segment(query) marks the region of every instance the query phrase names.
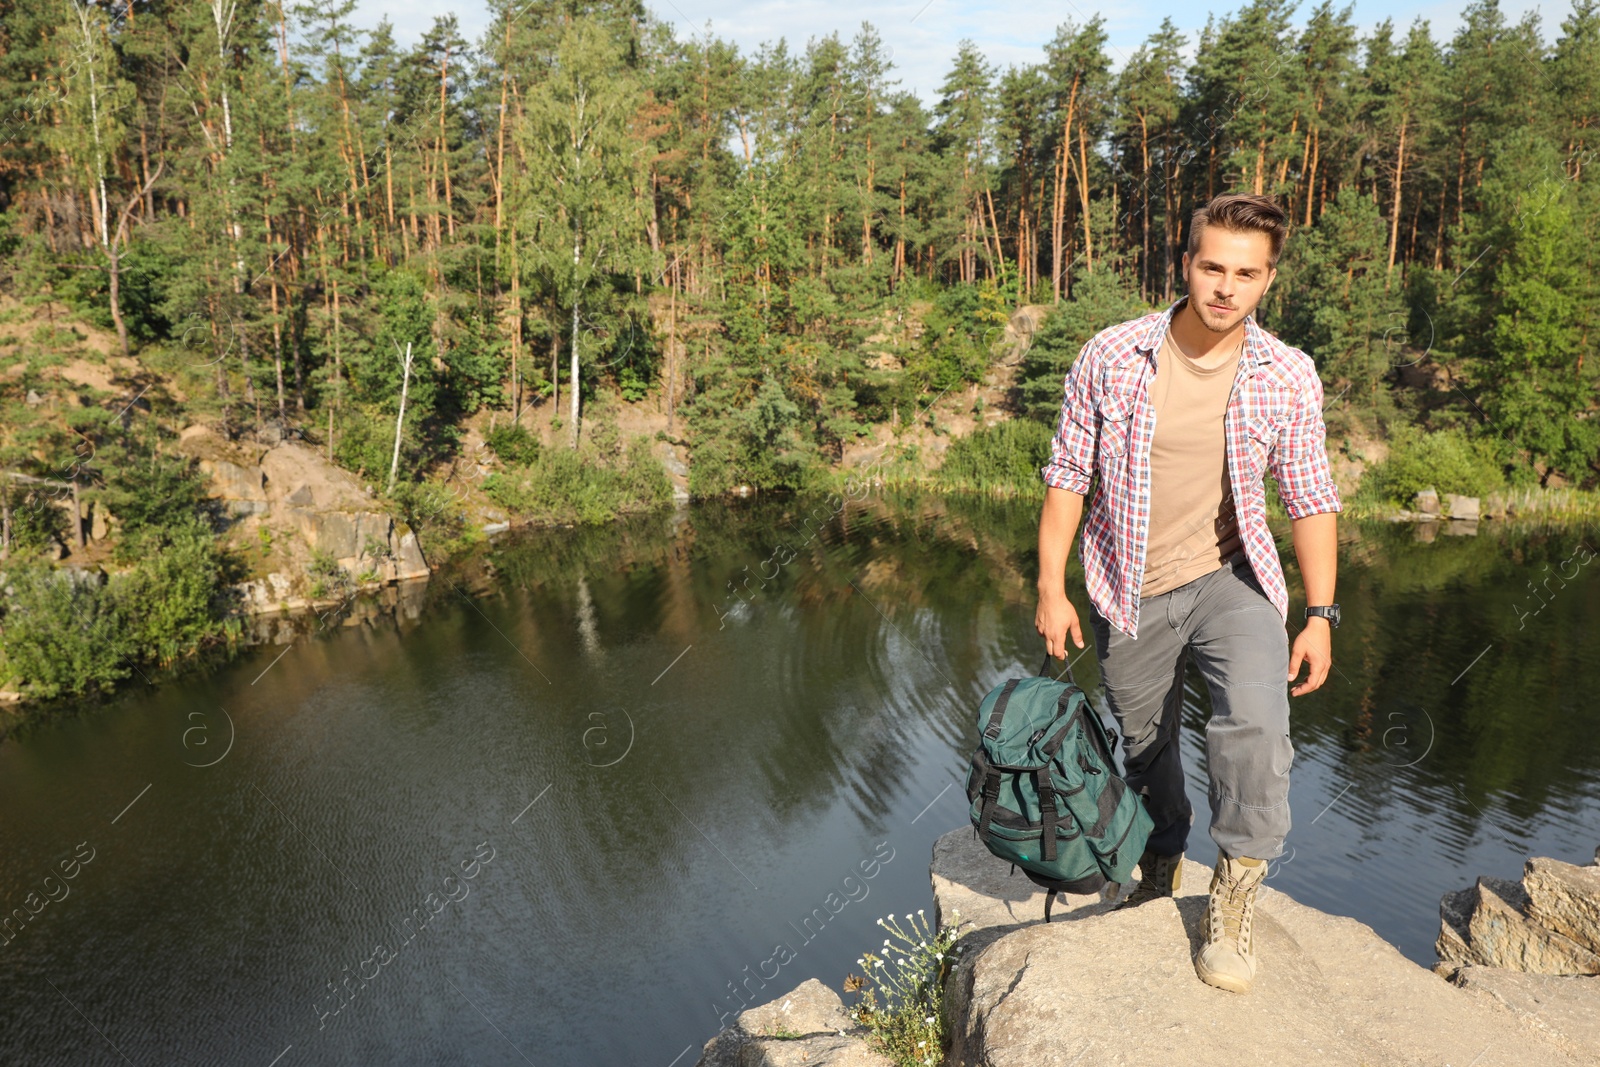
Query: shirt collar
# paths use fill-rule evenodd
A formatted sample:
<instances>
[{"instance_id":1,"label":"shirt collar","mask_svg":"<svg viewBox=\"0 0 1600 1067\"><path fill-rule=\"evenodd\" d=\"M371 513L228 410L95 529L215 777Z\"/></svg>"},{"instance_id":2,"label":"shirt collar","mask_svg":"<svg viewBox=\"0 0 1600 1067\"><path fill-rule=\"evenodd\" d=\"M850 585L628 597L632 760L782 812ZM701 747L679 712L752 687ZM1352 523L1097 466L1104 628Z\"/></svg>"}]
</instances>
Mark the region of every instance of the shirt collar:
<instances>
[{"instance_id":1,"label":"shirt collar","mask_svg":"<svg viewBox=\"0 0 1600 1067\"><path fill-rule=\"evenodd\" d=\"M1161 317L1153 322L1136 345L1136 349L1144 353L1150 361L1154 362L1156 352L1169 328L1172 317L1190 298L1186 295L1179 298L1165 311ZM1245 320L1245 337L1244 352L1255 366L1273 362L1272 346L1268 342L1268 334L1257 324L1253 311Z\"/></svg>"}]
</instances>

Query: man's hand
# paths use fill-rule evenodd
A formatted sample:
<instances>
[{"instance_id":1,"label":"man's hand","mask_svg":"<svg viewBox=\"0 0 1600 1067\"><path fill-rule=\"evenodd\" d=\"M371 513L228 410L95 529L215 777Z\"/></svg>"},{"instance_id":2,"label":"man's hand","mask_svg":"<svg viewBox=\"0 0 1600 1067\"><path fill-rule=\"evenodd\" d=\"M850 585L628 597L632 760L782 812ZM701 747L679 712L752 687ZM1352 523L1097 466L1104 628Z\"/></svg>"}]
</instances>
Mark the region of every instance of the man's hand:
<instances>
[{"instance_id":1,"label":"man's hand","mask_svg":"<svg viewBox=\"0 0 1600 1067\"><path fill-rule=\"evenodd\" d=\"M1080 649L1084 646L1078 614L1071 604L1064 592L1052 593L1041 593L1036 614L1036 629L1045 639L1048 654L1055 658L1068 659L1066 636L1069 632L1076 647Z\"/></svg>"},{"instance_id":2,"label":"man's hand","mask_svg":"<svg viewBox=\"0 0 1600 1067\"><path fill-rule=\"evenodd\" d=\"M1293 681L1298 674L1303 659L1309 671L1307 680L1291 689L1291 696L1300 696L1318 689L1326 679L1331 665L1331 626L1328 620L1319 616L1313 616L1307 619L1307 624L1294 641L1288 672L1288 681Z\"/></svg>"}]
</instances>

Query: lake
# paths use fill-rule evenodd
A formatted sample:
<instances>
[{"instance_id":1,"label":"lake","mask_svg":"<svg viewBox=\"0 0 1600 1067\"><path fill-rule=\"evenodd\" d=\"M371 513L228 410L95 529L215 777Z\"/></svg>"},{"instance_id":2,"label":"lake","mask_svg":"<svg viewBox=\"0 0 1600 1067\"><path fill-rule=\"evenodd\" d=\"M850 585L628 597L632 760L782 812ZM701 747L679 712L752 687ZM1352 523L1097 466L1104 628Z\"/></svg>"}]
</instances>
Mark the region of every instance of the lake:
<instances>
[{"instance_id":1,"label":"lake","mask_svg":"<svg viewBox=\"0 0 1600 1067\"><path fill-rule=\"evenodd\" d=\"M931 909L928 867L933 839L967 822L963 784L979 700L999 682L1038 669L1043 641L1033 630L1037 503L893 494L844 511L791 501L699 505L591 530L545 530L502 538L389 613L351 625L307 623L221 667L46 718L0 744L0 904L13 916L0 967L0 1062L38 1064L510 1064L690 1067L724 1015L816 977L837 990L861 953L882 943L878 917ZM1335 668L1322 690L1293 700L1293 828L1272 884L1309 905L1361 919L1423 966L1432 964L1440 895L1484 874L1515 878L1530 853L1588 863L1600 838L1600 599L1587 529L1496 528L1420 541L1410 526L1342 524ZM1189 855L1209 865L1202 734L1209 699L1191 666L1183 745L1197 817ZM1102 708L1091 642L1074 669ZM1286 527L1278 538L1293 592L1300 589ZM1075 558L1068 586L1081 613L1087 607Z\"/></svg>"}]
</instances>

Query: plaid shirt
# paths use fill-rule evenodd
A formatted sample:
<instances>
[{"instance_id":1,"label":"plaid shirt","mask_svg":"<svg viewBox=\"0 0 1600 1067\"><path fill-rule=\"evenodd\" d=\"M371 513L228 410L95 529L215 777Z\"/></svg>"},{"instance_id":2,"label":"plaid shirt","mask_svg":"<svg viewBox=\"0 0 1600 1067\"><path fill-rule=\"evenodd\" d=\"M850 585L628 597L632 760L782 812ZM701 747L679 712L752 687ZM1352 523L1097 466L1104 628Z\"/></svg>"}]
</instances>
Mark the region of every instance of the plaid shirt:
<instances>
[{"instance_id":1,"label":"plaid shirt","mask_svg":"<svg viewBox=\"0 0 1600 1067\"><path fill-rule=\"evenodd\" d=\"M1080 539L1080 555L1090 598L1103 617L1133 638L1137 636L1150 511L1150 454L1156 420L1148 385L1156 370L1156 355L1173 315L1188 298L1182 298L1170 308L1102 330L1086 344L1066 376L1063 407L1053 442L1051 458L1040 471L1045 484L1087 496L1093 474L1099 473L1099 488L1088 508ZM1267 524L1263 473L1270 468L1290 518L1343 509L1326 456L1322 385L1312 358L1261 329L1252 314L1245 319L1245 345L1224 417L1226 456L1244 553L1264 591L1287 621L1288 593L1275 541Z\"/></svg>"}]
</instances>

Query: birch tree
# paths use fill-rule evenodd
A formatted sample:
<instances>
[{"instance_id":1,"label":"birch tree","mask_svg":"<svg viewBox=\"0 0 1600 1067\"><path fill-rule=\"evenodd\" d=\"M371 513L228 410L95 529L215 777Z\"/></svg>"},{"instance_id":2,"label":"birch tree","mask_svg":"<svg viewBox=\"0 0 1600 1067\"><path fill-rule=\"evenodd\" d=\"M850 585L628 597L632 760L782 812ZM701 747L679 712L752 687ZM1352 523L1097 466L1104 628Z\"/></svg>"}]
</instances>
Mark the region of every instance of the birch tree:
<instances>
[{"instance_id":1,"label":"birch tree","mask_svg":"<svg viewBox=\"0 0 1600 1067\"><path fill-rule=\"evenodd\" d=\"M639 234L619 230L619 223L633 218L633 190L641 162L640 144L630 137L630 122L638 102L638 86L612 33L591 20L572 22L562 35L553 66L542 83L528 96L526 116L516 133L527 157L520 230L528 235L530 257L553 303L566 314L569 329L570 441L577 448L580 422L580 335L586 309L600 300L609 273L630 273L636 262L648 263L648 251Z\"/></svg>"}]
</instances>

